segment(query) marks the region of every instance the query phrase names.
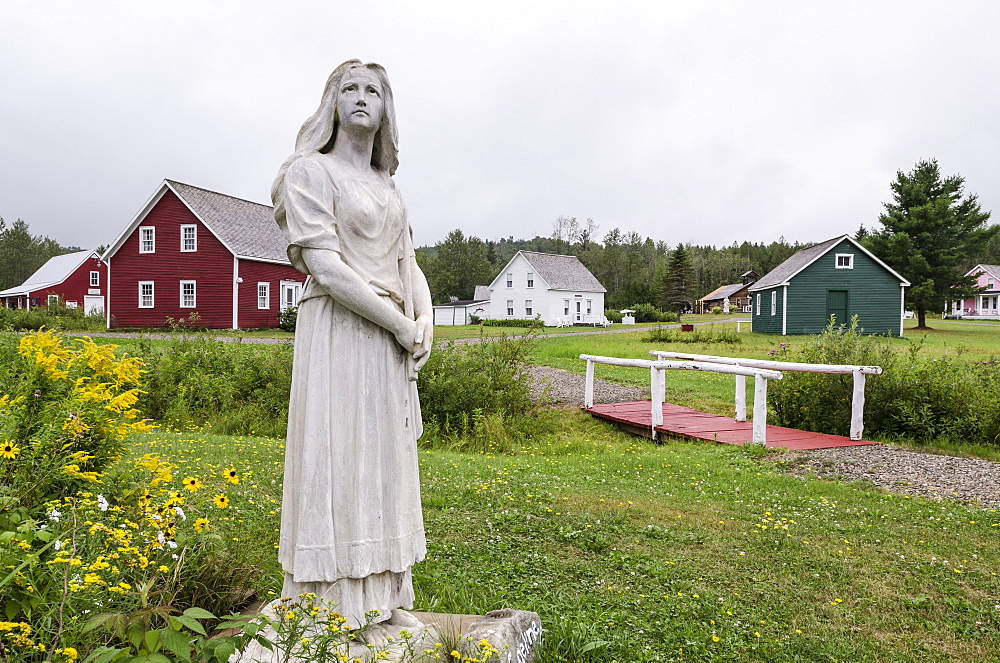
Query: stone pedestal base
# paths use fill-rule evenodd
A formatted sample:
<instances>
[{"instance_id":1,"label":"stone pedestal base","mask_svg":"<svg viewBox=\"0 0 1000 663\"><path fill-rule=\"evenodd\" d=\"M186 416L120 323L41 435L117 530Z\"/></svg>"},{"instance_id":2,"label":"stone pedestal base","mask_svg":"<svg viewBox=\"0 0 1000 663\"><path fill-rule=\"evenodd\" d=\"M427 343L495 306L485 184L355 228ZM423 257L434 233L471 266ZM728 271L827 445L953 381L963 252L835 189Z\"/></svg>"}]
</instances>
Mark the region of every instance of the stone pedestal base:
<instances>
[{"instance_id":1,"label":"stone pedestal base","mask_svg":"<svg viewBox=\"0 0 1000 663\"><path fill-rule=\"evenodd\" d=\"M504 609L491 612L484 616L413 612L403 614L403 619L371 627L363 634L368 643L354 642L337 650L337 654L346 654L351 661L358 659L363 662L382 660L394 663L417 663L435 661L454 661L450 651L457 650L464 656L497 663L530 663L535 660L542 629L539 617L535 612ZM233 655L229 663L280 663L286 660L285 653L277 648L271 652L254 642L250 647ZM293 655L287 659L291 663L303 663L311 659ZM269 627L263 634L273 641L275 634ZM403 624L407 616L411 616L414 622Z\"/></svg>"}]
</instances>

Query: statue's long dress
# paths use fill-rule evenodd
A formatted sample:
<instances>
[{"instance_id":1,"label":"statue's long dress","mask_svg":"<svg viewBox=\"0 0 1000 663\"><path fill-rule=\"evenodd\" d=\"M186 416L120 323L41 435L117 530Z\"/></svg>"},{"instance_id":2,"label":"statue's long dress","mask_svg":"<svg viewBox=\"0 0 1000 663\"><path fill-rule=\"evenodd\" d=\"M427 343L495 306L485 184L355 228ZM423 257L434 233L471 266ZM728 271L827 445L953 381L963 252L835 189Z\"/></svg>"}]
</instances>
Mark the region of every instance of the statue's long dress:
<instances>
[{"instance_id":1,"label":"statue's long dress","mask_svg":"<svg viewBox=\"0 0 1000 663\"><path fill-rule=\"evenodd\" d=\"M426 547L420 503L416 442L422 428L415 382L408 380L408 357L389 332L336 302L315 280L309 278L301 297L298 311L285 463L279 558L285 573L283 597L311 591L328 600L357 626L368 610L379 609L379 621L389 618L391 609L413 605L411 567L425 556ZM294 266L308 273L300 255L303 248L335 252L379 294L411 318L413 309L409 273L416 264L403 202L390 178L375 182L350 177L328 156L302 157L291 164L275 201L285 211L282 227L290 244L288 254Z\"/></svg>"}]
</instances>

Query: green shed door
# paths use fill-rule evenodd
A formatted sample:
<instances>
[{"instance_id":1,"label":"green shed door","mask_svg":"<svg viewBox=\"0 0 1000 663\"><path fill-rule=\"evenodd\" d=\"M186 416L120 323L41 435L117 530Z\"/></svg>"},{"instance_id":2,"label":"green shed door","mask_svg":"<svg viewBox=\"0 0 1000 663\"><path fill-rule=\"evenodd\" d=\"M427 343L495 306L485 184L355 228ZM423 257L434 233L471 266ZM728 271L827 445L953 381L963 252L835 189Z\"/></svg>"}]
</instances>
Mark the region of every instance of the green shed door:
<instances>
[{"instance_id":1,"label":"green shed door","mask_svg":"<svg viewBox=\"0 0 1000 663\"><path fill-rule=\"evenodd\" d=\"M835 316L835 320L837 324L844 324L848 322L848 291L842 290L828 290L827 295L827 319L829 320L830 316Z\"/></svg>"}]
</instances>

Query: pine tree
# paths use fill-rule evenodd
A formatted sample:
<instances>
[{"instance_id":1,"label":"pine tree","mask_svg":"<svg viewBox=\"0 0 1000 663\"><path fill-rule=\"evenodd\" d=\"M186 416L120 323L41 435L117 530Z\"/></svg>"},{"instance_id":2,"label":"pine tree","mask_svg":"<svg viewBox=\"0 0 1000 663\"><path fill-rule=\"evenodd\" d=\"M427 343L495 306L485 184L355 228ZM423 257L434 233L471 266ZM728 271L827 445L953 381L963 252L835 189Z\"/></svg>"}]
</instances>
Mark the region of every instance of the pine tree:
<instances>
[{"instance_id":1,"label":"pine tree","mask_svg":"<svg viewBox=\"0 0 1000 663\"><path fill-rule=\"evenodd\" d=\"M679 323L682 313L689 307L693 307L693 301L696 296L695 292L696 282L695 273L689 253L683 244L678 244L669 257L663 288L663 294L662 301L665 308L676 311Z\"/></svg>"},{"instance_id":2,"label":"pine tree","mask_svg":"<svg viewBox=\"0 0 1000 663\"><path fill-rule=\"evenodd\" d=\"M963 276L973 264L968 263L978 248L990 240L996 229L985 226L991 213L982 211L975 194L964 195L964 178L957 174L942 178L936 159L918 162L910 173L897 172L896 180L891 184L893 202L884 204L885 211L878 219L884 228L870 233L864 241L865 246L911 283L905 295L907 305L917 312L919 329L926 326L925 311L942 311L948 301L972 295L977 291L973 277Z\"/></svg>"}]
</instances>

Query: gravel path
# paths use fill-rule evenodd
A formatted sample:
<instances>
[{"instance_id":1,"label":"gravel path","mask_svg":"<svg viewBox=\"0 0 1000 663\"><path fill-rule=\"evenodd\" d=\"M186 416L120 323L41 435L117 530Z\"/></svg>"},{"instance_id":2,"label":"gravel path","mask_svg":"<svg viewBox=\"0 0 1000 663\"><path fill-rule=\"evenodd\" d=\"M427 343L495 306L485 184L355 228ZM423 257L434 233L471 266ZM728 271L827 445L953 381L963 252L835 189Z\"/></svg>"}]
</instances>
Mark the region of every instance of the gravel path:
<instances>
[{"instance_id":1,"label":"gravel path","mask_svg":"<svg viewBox=\"0 0 1000 663\"><path fill-rule=\"evenodd\" d=\"M1000 507L1000 464L984 460L940 455L900 449L884 445L871 445L798 452L784 458L790 461L793 472L800 475L813 474L826 478L849 480L864 480L892 492L923 496L938 499L950 498L975 503L983 507L992 508Z\"/></svg>"},{"instance_id":2,"label":"gravel path","mask_svg":"<svg viewBox=\"0 0 1000 663\"><path fill-rule=\"evenodd\" d=\"M544 400L549 402L583 404L585 389L585 377L559 369L541 366L531 366L528 370L533 379L532 392L536 400ZM594 395L595 403L607 403L649 399L649 390L637 387L627 387L595 378Z\"/></svg>"}]
</instances>

